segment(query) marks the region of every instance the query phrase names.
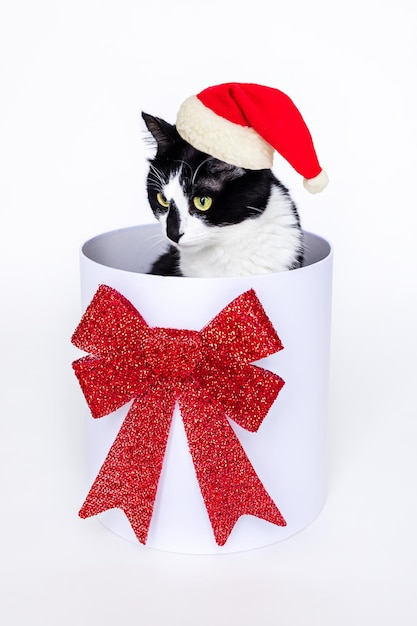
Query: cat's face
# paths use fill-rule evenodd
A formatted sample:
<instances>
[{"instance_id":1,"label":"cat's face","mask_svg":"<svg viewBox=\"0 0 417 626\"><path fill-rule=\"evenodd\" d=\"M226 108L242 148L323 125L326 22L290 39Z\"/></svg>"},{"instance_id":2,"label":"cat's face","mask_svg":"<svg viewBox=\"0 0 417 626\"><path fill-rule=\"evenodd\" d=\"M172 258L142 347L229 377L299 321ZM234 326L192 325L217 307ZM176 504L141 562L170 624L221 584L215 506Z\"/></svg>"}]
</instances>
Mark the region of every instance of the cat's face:
<instances>
[{"instance_id":1,"label":"cat's face","mask_svg":"<svg viewBox=\"0 0 417 626\"><path fill-rule=\"evenodd\" d=\"M160 222L163 233L172 244L180 249L195 247L203 247L217 243L226 235L227 227L258 216L264 211L270 194L270 186L265 179L265 172L245 170L225 163L195 149L180 137L175 127L160 119L143 113L142 115L148 129L157 143L157 153L151 161L147 181L148 198L154 214Z\"/></svg>"}]
</instances>

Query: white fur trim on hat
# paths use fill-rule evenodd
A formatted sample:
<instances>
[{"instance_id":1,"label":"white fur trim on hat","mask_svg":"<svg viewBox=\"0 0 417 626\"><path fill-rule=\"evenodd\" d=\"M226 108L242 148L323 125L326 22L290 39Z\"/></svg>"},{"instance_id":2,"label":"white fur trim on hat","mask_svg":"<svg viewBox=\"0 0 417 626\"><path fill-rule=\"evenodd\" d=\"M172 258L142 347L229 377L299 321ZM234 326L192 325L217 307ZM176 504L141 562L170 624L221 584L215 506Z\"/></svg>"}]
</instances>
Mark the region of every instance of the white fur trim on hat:
<instances>
[{"instance_id":1,"label":"white fur trim on hat","mask_svg":"<svg viewBox=\"0 0 417 626\"><path fill-rule=\"evenodd\" d=\"M328 184L329 180L327 173L323 169L316 177L309 179L304 178L303 183L304 186L309 192L313 194L321 192Z\"/></svg>"},{"instance_id":2,"label":"white fur trim on hat","mask_svg":"<svg viewBox=\"0 0 417 626\"><path fill-rule=\"evenodd\" d=\"M181 106L177 116L176 127L181 137L197 149L230 164L247 169L270 169L273 163L274 148L269 144L252 128L236 124L218 115L206 106L195 96L190 96Z\"/></svg>"}]
</instances>

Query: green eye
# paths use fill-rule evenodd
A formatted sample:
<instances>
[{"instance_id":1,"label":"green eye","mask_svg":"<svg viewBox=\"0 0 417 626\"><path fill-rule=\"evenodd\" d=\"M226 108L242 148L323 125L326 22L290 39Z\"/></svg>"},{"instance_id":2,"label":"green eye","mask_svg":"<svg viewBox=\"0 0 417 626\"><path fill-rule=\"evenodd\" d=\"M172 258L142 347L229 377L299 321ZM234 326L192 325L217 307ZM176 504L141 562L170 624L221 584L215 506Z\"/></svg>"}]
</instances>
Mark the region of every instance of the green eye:
<instances>
[{"instance_id":1,"label":"green eye","mask_svg":"<svg viewBox=\"0 0 417 626\"><path fill-rule=\"evenodd\" d=\"M169 206L169 202L166 198L162 193L157 193L157 200L159 204L165 208L168 208Z\"/></svg>"},{"instance_id":2,"label":"green eye","mask_svg":"<svg viewBox=\"0 0 417 626\"><path fill-rule=\"evenodd\" d=\"M193 203L196 208L200 211L205 211L209 210L212 205L213 201L211 197L206 196L198 197L197 196L193 198Z\"/></svg>"}]
</instances>

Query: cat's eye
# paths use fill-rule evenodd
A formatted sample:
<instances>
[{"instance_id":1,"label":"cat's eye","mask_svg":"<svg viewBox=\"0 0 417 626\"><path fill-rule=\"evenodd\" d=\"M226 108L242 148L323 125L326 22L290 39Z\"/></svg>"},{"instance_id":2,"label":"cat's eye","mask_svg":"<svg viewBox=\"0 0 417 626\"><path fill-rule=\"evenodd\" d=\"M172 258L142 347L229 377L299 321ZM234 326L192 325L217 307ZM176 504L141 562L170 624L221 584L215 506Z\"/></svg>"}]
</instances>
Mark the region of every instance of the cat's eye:
<instances>
[{"instance_id":1,"label":"cat's eye","mask_svg":"<svg viewBox=\"0 0 417 626\"><path fill-rule=\"evenodd\" d=\"M165 196L161 193L159 192L156 197L159 204L165 208L168 208L169 206L169 202Z\"/></svg>"},{"instance_id":2,"label":"cat's eye","mask_svg":"<svg viewBox=\"0 0 417 626\"><path fill-rule=\"evenodd\" d=\"M204 196L200 197L195 196L193 199L193 203L196 209L200 211L205 211L209 210L212 205L213 200L212 199L212 198L208 196Z\"/></svg>"}]
</instances>

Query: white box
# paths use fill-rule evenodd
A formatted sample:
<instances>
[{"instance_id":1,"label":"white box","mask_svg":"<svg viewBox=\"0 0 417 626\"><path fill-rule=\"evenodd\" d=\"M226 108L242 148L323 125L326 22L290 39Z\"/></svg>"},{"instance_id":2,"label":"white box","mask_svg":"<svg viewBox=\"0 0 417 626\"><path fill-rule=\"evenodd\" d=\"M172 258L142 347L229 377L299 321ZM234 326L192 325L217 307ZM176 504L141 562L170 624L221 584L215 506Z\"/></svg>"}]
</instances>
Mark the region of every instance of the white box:
<instances>
[{"instance_id":1,"label":"white box","mask_svg":"<svg viewBox=\"0 0 417 626\"><path fill-rule=\"evenodd\" d=\"M314 234L305 233L306 257L303 268L269 275L233 278L191 278L154 276L146 273L160 251L154 244L159 232L159 225L145 225L109 232L95 237L84 244L81 253L81 275L82 307L86 309L100 285L109 285L131 302L150 326L201 331L229 302L253 288L285 348L258 362L260 366L279 375L286 382L257 432L250 432L231 422L231 426L263 485L285 518L286 526L279 526L252 515L240 516L224 546L217 545L198 484L179 410L175 409L147 541L148 547L175 552L209 554L233 552L257 548L286 539L306 527L322 510L326 493L326 445L332 270L332 249L328 242ZM125 406L110 414L94 421L86 406L88 429L89 471L87 493L117 435L129 407ZM99 518L106 527L129 540L138 541L122 510L112 509L99 514Z\"/></svg>"}]
</instances>

